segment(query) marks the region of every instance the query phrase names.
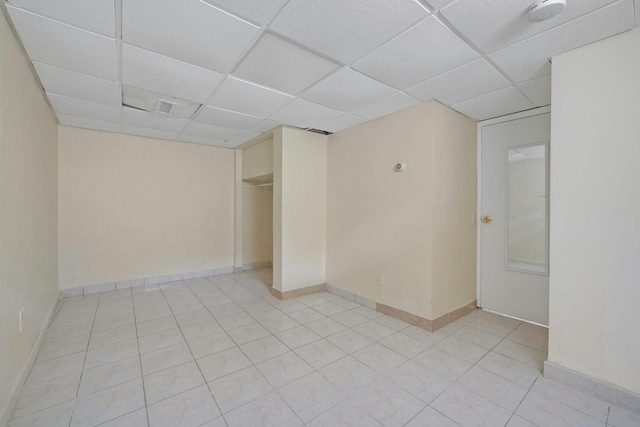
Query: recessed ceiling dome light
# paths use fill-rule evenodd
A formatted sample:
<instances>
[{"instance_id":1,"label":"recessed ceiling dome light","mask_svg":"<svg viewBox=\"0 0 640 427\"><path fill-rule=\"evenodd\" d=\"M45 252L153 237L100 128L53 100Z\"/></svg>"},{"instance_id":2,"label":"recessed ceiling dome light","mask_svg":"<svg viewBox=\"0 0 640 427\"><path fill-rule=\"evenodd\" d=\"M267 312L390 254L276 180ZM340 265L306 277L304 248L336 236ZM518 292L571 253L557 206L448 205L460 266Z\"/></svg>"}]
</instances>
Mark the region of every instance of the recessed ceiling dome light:
<instances>
[{"instance_id":1,"label":"recessed ceiling dome light","mask_svg":"<svg viewBox=\"0 0 640 427\"><path fill-rule=\"evenodd\" d=\"M528 13L528 18L530 22L541 22L553 18L564 10L566 6L566 0L537 0L529 6Z\"/></svg>"}]
</instances>

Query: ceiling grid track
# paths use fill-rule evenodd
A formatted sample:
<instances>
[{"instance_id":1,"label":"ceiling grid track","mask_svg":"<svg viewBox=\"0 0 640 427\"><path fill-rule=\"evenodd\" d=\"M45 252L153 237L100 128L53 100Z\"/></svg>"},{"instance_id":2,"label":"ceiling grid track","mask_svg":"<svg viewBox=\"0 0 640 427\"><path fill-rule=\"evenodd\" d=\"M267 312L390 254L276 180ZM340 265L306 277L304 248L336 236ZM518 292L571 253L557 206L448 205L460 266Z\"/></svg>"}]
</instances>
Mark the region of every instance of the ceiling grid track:
<instances>
[{"instance_id":1,"label":"ceiling grid track","mask_svg":"<svg viewBox=\"0 0 640 427\"><path fill-rule=\"evenodd\" d=\"M532 0L344 0L186 0L146 0L142 2L66 0L60 3L37 0L3 0L4 10L60 123L65 125L232 148L280 124L336 132L433 98L473 119L482 120L550 104L550 56L633 29L638 23L640 0L598 0L570 1L561 15L543 23L529 23L525 15ZM175 105L163 113L157 111L159 99ZM124 107L124 93L135 108Z\"/></svg>"}]
</instances>

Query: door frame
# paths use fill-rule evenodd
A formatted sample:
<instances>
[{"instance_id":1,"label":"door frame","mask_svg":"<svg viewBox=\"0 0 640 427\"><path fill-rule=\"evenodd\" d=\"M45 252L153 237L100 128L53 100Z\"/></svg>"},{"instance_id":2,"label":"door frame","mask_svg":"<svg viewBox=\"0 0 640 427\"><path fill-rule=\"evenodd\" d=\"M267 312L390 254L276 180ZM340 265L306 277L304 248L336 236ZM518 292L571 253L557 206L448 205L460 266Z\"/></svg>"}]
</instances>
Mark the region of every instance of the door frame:
<instances>
[{"instance_id":1,"label":"door frame","mask_svg":"<svg viewBox=\"0 0 640 427\"><path fill-rule=\"evenodd\" d=\"M476 259L476 288L477 306L482 308L481 293L481 248L482 244L481 237L482 214L481 210L482 202L482 136L482 129L487 126L493 125L525 118L550 113L551 111L551 106L545 106L528 110L478 122L477 127L477 209L476 214L477 236ZM549 253L548 242L547 238L547 260ZM550 206L550 198L547 205Z\"/></svg>"}]
</instances>

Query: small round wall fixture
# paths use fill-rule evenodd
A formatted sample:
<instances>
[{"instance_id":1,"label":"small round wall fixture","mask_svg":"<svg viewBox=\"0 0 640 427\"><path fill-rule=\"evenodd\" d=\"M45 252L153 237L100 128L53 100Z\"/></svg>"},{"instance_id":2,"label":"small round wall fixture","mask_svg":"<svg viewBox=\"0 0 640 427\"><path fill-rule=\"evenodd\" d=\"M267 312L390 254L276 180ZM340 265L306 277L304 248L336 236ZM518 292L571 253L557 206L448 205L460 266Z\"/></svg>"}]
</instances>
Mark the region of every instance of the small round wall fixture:
<instances>
[{"instance_id":1,"label":"small round wall fixture","mask_svg":"<svg viewBox=\"0 0 640 427\"><path fill-rule=\"evenodd\" d=\"M398 163L394 166L394 170L397 172L403 172L406 168L406 164L404 163Z\"/></svg>"},{"instance_id":2,"label":"small round wall fixture","mask_svg":"<svg viewBox=\"0 0 640 427\"><path fill-rule=\"evenodd\" d=\"M562 12L566 6L566 0L537 0L529 6L528 13L528 18L530 22L538 22L545 21L554 17Z\"/></svg>"}]
</instances>

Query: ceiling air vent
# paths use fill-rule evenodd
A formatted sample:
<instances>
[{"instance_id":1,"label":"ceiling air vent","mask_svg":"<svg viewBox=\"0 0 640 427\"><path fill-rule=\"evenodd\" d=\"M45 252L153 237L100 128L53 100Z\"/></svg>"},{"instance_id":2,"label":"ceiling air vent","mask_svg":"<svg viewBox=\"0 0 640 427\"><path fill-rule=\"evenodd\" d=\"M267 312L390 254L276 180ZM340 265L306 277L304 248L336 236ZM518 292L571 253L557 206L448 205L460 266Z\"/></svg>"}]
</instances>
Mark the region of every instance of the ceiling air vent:
<instances>
[{"instance_id":1,"label":"ceiling air vent","mask_svg":"<svg viewBox=\"0 0 640 427\"><path fill-rule=\"evenodd\" d=\"M141 110L160 115L160 114L176 118L188 119L192 117L202 105L199 103L177 98L143 89L127 85L123 85L123 105L132 107Z\"/></svg>"},{"instance_id":2,"label":"ceiling air vent","mask_svg":"<svg viewBox=\"0 0 640 427\"><path fill-rule=\"evenodd\" d=\"M167 101L162 99L158 99L156 106L156 111L161 113L170 114L171 111L175 104L175 103Z\"/></svg>"},{"instance_id":3,"label":"ceiling air vent","mask_svg":"<svg viewBox=\"0 0 640 427\"><path fill-rule=\"evenodd\" d=\"M307 131L316 133L324 135L330 135L333 133L328 131L312 128L306 128L305 130Z\"/></svg>"}]
</instances>

